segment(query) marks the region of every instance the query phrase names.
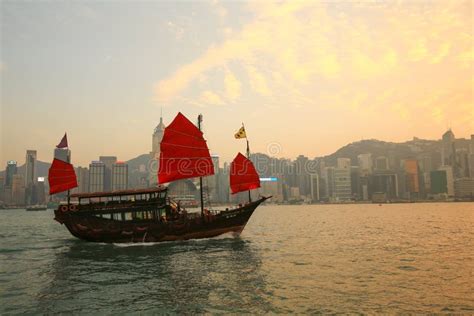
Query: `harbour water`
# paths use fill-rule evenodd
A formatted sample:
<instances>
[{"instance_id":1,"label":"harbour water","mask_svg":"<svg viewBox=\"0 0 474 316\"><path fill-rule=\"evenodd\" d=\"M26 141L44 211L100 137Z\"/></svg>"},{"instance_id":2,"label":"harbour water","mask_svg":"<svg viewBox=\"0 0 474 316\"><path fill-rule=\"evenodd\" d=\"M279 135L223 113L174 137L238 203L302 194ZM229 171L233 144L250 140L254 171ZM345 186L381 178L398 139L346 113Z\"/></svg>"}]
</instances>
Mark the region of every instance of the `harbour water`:
<instances>
[{"instance_id":1,"label":"harbour water","mask_svg":"<svg viewBox=\"0 0 474 316\"><path fill-rule=\"evenodd\" d=\"M88 243L77 240L62 226L53 220L53 211L29 212L22 210L0 210L0 314L75 313L123 313L135 312L158 313L316 313L474 313L474 203L419 204L268 206L258 208L240 237L224 236L206 240L130 245Z\"/></svg>"}]
</instances>

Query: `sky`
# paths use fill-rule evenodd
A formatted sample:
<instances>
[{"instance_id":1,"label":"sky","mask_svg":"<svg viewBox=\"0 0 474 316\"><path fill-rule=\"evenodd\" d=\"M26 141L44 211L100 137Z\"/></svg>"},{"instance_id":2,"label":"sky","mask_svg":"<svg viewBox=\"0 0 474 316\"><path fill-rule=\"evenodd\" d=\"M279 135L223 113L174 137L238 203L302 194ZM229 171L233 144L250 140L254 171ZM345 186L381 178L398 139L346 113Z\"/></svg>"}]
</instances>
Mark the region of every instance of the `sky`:
<instances>
[{"instance_id":1,"label":"sky","mask_svg":"<svg viewBox=\"0 0 474 316\"><path fill-rule=\"evenodd\" d=\"M51 161L54 147L67 130L74 165L84 166L101 155L115 155L120 160L128 160L151 150L152 133L162 113L166 125L180 111L194 122L200 112L204 117L204 131L211 153L218 154L223 161L230 161L238 151L245 152L245 141L233 139L234 134L244 122L252 151L290 159L302 154L311 158L329 154L349 143L363 139L376 139L399 142L414 138L439 139L446 128L451 128L456 136L467 138L474 134L473 1L293 1L289 2L197 1L55 1L2 1L0 5L0 77L1 97L0 120L0 167L11 159L24 163L26 149L36 149L40 160Z\"/></svg>"}]
</instances>

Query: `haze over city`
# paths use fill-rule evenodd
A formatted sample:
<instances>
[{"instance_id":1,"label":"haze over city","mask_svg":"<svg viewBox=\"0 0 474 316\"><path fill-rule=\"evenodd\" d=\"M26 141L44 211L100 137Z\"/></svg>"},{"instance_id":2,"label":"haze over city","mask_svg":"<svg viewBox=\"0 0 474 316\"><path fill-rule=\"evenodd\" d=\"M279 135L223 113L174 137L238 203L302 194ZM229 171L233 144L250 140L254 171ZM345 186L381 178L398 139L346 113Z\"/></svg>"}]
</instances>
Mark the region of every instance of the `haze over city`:
<instances>
[{"instance_id":1,"label":"haze over city","mask_svg":"<svg viewBox=\"0 0 474 316\"><path fill-rule=\"evenodd\" d=\"M67 130L74 164L85 166L100 155L114 155L124 161L150 151L153 128L158 124L161 110L167 125L179 110L194 121L198 113L203 113L205 133L211 152L220 154L222 161L230 161L237 151L245 151L244 143L233 139L233 135L244 121L253 152L267 152L268 144L278 143L281 149L276 156L294 158L301 153L309 157L328 155L348 143L362 139L374 138L389 141L404 141L414 137L438 139L449 126L459 138L468 138L474 129L472 1L388 3L340 3L292 2L288 3L199 1L178 3L166 2L82 2L20 2L2 1L1 6L1 167L10 159L24 161L25 149L37 149L39 160L50 161L57 141Z\"/></svg>"}]
</instances>

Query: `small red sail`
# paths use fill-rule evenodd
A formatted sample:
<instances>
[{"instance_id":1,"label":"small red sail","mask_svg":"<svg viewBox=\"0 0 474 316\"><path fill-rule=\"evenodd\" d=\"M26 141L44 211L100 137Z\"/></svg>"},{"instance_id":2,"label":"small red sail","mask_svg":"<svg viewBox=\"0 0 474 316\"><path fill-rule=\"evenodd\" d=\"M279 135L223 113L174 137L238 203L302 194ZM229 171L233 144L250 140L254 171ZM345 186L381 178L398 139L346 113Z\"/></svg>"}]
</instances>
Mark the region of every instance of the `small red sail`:
<instances>
[{"instance_id":1,"label":"small red sail","mask_svg":"<svg viewBox=\"0 0 474 316\"><path fill-rule=\"evenodd\" d=\"M165 128L164 134L160 146L160 160L158 174L158 179L159 183L165 183L175 181L181 179L198 177L212 175L214 174L214 168L206 142L201 131L181 113L178 114L170 125Z\"/></svg>"},{"instance_id":2,"label":"small red sail","mask_svg":"<svg viewBox=\"0 0 474 316\"><path fill-rule=\"evenodd\" d=\"M260 181L259 176L252 162L239 152L231 164L230 169L230 185L232 194L244 191L255 189L260 187Z\"/></svg>"},{"instance_id":3,"label":"small red sail","mask_svg":"<svg viewBox=\"0 0 474 316\"><path fill-rule=\"evenodd\" d=\"M55 147L60 148L67 148L68 146L67 138L67 134L65 133L59 144Z\"/></svg>"},{"instance_id":4,"label":"small red sail","mask_svg":"<svg viewBox=\"0 0 474 316\"><path fill-rule=\"evenodd\" d=\"M78 186L75 172L73 166L70 164L61 160L55 158L49 170L48 175L48 179L50 188L49 195L69 190Z\"/></svg>"}]
</instances>

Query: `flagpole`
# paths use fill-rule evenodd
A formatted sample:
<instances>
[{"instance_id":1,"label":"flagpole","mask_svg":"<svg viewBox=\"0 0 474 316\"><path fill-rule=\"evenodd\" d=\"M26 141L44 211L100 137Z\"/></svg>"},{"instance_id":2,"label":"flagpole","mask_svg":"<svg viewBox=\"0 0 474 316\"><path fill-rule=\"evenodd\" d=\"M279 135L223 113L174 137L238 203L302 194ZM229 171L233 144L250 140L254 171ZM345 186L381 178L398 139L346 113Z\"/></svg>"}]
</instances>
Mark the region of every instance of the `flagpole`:
<instances>
[{"instance_id":1,"label":"flagpole","mask_svg":"<svg viewBox=\"0 0 474 316\"><path fill-rule=\"evenodd\" d=\"M244 127L246 141L247 145L247 150L246 148L247 154L247 158L250 159L250 155L249 142L245 129L244 123L242 123L243 129ZM249 202L252 202L251 196L251 192L249 189L248 192Z\"/></svg>"}]
</instances>

